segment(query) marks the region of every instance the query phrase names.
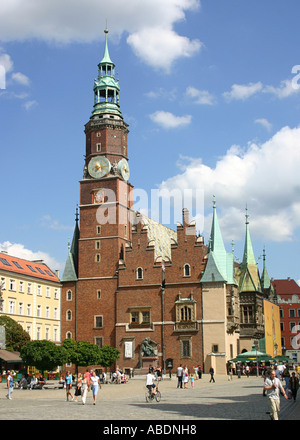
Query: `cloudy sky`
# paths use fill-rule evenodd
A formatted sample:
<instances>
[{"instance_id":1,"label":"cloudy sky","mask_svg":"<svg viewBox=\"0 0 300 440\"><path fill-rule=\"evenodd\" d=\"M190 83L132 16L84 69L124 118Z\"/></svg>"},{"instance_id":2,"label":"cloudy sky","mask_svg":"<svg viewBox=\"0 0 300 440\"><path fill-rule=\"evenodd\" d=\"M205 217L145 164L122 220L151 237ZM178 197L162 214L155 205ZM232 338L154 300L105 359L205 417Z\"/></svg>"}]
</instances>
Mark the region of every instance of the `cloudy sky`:
<instances>
[{"instance_id":1,"label":"cloudy sky","mask_svg":"<svg viewBox=\"0 0 300 440\"><path fill-rule=\"evenodd\" d=\"M216 200L220 224L228 252L234 239L236 259L242 259L245 224L245 208L248 208L251 235L260 270L262 266L261 254L265 246L269 273L271 277L300 279L299 259L300 241L300 65L298 21L300 5L298 0L271 0L244 2L237 0L137 0L83 1L1 0L0 7L0 138L2 173L0 232L0 249L28 258L45 258L53 269L63 269L67 253L68 240L72 238L76 206L79 201L79 181L82 177L85 145L84 124L88 122L93 108L93 81L97 74L97 65L103 56L105 27L107 22L110 57L115 62L121 90L120 103L123 116L130 127L128 142L131 173L130 181L139 194L144 193L149 197L136 202L136 208L146 211L151 216L172 226L180 221L182 204L191 208L191 216L197 220L197 228L208 242L211 223L212 199ZM151 195L160 193L164 198L184 189L190 196L181 200L168 221L150 205Z\"/></svg>"}]
</instances>

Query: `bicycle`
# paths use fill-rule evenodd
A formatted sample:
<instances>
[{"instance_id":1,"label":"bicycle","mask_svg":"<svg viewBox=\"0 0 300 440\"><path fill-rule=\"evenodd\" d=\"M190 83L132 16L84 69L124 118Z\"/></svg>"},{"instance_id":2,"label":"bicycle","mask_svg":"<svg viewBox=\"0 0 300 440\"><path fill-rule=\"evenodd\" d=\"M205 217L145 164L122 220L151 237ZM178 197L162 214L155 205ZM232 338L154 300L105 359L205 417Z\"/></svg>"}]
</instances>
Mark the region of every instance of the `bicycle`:
<instances>
[{"instance_id":1,"label":"bicycle","mask_svg":"<svg viewBox=\"0 0 300 440\"><path fill-rule=\"evenodd\" d=\"M161 398L161 394L159 390L158 391L158 386L156 386L155 391L155 393L152 392L152 388L149 387L146 392L145 395L146 402L152 402L155 398L156 402L160 402Z\"/></svg>"}]
</instances>

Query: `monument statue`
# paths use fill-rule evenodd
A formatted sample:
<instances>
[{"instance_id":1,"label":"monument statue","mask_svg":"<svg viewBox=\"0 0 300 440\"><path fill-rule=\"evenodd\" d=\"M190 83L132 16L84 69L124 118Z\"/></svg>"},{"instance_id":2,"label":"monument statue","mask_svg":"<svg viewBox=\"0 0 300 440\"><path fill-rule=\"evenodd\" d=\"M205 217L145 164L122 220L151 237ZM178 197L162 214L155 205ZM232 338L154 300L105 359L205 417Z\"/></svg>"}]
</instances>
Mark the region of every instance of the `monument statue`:
<instances>
[{"instance_id":1,"label":"monument statue","mask_svg":"<svg viewBox=\"0 0 300 440\"><path fill-rule=\"evenodd\" d=\"M153 356L155 353L154 348L150 343L150 338L147 337L142 343L142 351L144 356L146 357Z\"/></svg>"}]
</instances>

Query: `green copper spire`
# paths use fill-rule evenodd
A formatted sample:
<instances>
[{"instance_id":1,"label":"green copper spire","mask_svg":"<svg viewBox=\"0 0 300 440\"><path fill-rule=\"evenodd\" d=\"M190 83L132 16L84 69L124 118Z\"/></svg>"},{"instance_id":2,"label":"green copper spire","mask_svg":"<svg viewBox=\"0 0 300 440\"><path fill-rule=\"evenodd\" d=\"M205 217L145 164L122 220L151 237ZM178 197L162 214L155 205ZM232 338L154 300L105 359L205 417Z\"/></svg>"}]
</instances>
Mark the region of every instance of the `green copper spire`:
<instances>
[{"instance_id":1,"label":"green copper spire","mask_svg":"<svg viewBox=\"0 0 300 440\"><path fill-rule=\"evenodd\" d=\"M269 289L271 285L271 283L266 267L265 259L266 261L265 247L263 250L263 270L261 280L262 289Z\"/></svg>"},{"instance_id":2,"label":"green copper spire","mask_svg":"<svg viewBox=\"0 0 300 440\"><path fill-rule=\"evenodd\" d=\"M92 113L92 119L104 117L106 115L108 117L113 116L122 117L119 105L119 94L120 88L118 82L115 78L115 64L111 61L108 48L108 39L107 41L108 30L105 28L105 46L103 58L98 65L98 78L94 80L94 109Z\"/></svg>"},{"instance_id":3,"label":"green copper spire","mask_svg":"<svg viewBox=\"0 0 300 440\"><path fill-rule=\"evenodd\" d=\"M105 46L104 55L102 60L100 64L113 64L110 58L109 54L108 45L107 36L109 31L106 29L104 30L105 36Z\"/></svg>"},{"instance_id":4,"label":"green copper spire","mask_svg":"<svg viewBox=\"0 0 300 440\"><path fill-rule=\"evenodd\" d=\"M243 260L240 266L239 287L239 292L248 291L257 291L261 292L261 286L259 274L253 250L249 227L249 219L248 210L246 207L246 230Z\"/></svg>"},{"instance_id":5,"label":"green copper spire","mask_svg":"<svg viewBox=\"0 0 300 440\"><path fill-rule=\"evenodd\" d=\"M215 197L213 200L213 216L211 232L211 237L210 235L211 243L211 247L210 249L214 254L216 258L216 262L218 266L220 271L223 275L226 280L226 252L221 232L219 225L216 209Z\"/></svg>"},{"instance_id":6,"label":"green copper spire","mask_svg":"<svg viewBox=\"0 0 300 440\"><path fill-rule=\"evenodd\" d=\"M263 270L261 278L261 285L263 293L267 296L268 299L272 301L276 301L276 295L272 284L266 267L266 261L265 263L266 258L265 247L263 250Z\"/></svg>"},{"instance_id":7,"label":"green copper spire","mask_svg":"<svg viewBox=\"0 0 300 440\"><path fill-rule=\"evenodd\" d=\"M218 220L216 209L215 197L213 200L213 216L211 232L209 244L209 251L208 258L206 266L201 282L226 282L229 284L235 284L236 282L234 278L233 263L233 254L227 254L224 244Z\"/></svg>"},{"instance_id":8,"label":"green copper spire","mask_svg":"<svg viewBox=\"0 0 300 440\"><path fill-rule=\"evenodd\" d=\"M249 225L249 220L248 210L246 206L246 216L245 214L246 220L246 229L245 242L243 260L242 264L248 264L257 266L256 265L256 261L254 255L252 244L250 236Z\"/></svg>"},{"instance_id":9,"label":"green copper spire","mask_svg":"<svg viewBox=\"0 0 300 440\"><path fill-rule=\"evenodd\" d=\"M79 238L78 213L78 207L76 210L76 216L74 232L71 247L69 245L69 250L67 260L65 266L64 272L61 280L62 282L73 281L77 281L78 269L78 244Z\"/></svg>"}]
</instances>

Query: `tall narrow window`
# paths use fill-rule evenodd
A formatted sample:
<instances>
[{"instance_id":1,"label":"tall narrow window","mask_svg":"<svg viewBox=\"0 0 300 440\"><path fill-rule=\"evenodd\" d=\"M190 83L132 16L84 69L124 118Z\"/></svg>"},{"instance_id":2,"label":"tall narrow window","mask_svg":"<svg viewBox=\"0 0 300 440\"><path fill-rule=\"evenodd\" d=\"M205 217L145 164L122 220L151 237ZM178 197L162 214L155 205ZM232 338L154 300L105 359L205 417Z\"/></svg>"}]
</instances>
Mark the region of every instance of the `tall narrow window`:
<instances>
[{"instance_id":1,"label":"tall narrow window","mask_svg":"<svg viewBox=\"0 0 300 440\"><path fill-rule=\"evenodd\" d=\"M140 266L136 271L136 279L143 279L143 270Z\"/></svg>"},{"instance_id":2,"label":"tall narrow window","mask_svg":"<svg viewBox=\"0 0 300 440\"><path fill-rule=\"evenodd\" d=\"M185 264L184 269L184 276L188 277L189 276L191 275L190 266L189 264Z\"/></svg>"}]
</instances>

